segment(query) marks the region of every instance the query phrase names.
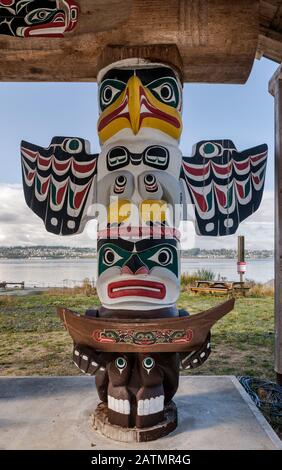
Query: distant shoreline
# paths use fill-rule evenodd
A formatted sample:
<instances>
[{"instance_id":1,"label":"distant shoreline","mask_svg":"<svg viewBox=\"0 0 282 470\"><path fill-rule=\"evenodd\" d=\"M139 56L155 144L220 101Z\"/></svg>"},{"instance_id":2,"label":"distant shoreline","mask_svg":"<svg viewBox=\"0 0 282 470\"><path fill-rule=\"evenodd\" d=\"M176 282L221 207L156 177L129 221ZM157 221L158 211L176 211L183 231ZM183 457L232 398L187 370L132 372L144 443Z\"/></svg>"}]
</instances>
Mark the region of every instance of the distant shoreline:
<instances>
[{"instance_id":1,"label":"distant shoreline","mask_svg":"<svg viewBox=\"0 0 282 470\"><path fill-rule=\"evenodd\" d=\"M0 246L0 260L7 262L7 260L74 260L97 260L97 252L95 247L75 247L63 246L35 245L33 246ZM225 249L227 248L213 249L198 248L185 249L181 249L180 255L183 260L187 259L192 260L237 260L237 249ZM245 257L246 261L251 260L256 260L260 259L265 260L272 260L274 256L273 250L261 249L245 249Z\"/></svg>"},{"instance_id":2,"label":"distant shoreline","mask_svg":"<svg viewBox=\"0 0 282 470\"><path fill-rule=\"evenodd\" d=\"M97 257L86 258L85 255L82 257L53 257L13 258L9 257L0 259L0 281L15 281L19 282L24 280L29 285L39 285L47 287L53 285L61 286L67 283L72 285L86 278L92 279L96 279L98 261ZM238 279L236 258L223 258L222 256L216 257L214 255L210 257L189 257L185 256L181 258L181 273L193 273L201 269L206 269L213 272L216 279L220 278L224 278L233 280ZM246 259L247 267L246 278L253 279L258 282L266 282L274 277L274 258L258 258Z\"/></svg>"}]
</instances>

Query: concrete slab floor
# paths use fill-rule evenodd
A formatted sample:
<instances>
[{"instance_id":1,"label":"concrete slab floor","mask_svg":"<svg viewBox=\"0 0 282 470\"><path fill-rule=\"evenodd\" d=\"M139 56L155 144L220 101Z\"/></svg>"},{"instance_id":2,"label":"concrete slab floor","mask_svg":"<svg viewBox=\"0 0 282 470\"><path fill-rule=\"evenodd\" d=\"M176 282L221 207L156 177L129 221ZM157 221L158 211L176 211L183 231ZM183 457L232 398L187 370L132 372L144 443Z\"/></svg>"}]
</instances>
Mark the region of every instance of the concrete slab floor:
<instances>
[{"instance_id":1,"label":"concrete slab floor","mask_svg":"<svg viewBox=\"0 0 282 470\"><path fill-rule=\"evenodd\" d=\"M114 449L185 450L208 449L253 449L257 450L282 449L282 443L262 415L257 409L235 377L229 376L197 376L181 377L180 384L175 400L178 408L179 424L177 429L165 438L147 443L127 444L109 440L91 429L90 424L90 415L96 407L99 401L95 388L95 379L88 376L74 377L0 377L0 449L91 449L95 450Z\"/></svg>"}]
</instances>

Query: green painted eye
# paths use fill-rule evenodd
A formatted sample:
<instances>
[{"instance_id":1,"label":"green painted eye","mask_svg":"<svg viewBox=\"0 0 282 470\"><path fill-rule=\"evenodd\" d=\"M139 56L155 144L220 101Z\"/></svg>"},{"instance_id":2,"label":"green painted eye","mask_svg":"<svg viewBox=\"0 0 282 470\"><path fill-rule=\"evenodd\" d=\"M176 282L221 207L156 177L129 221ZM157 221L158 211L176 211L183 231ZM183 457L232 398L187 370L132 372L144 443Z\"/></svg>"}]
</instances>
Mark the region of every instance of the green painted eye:
<instances>
[{"instance_id":1,"label":"green painted eye","mask_svg":"<svg viewBox=\"0 0 282 470\"><path fill-rule=\"evenodd\" d=\"M122 82L118 80L108 79L101 83L99 93L100 107L101 111L103 111L110 105L120 96L126 85Z\"/></svg>"},{"instance_id":2,"label":"green painted eye","mask_svg":"<svg viewBox=\"0 0 282 470\"><path fill-rule=\"evenodd\" d=\"M64 141L63 146L64 150L69 153L72 154L80 153L82 151L83 147L82 142L78 139L68 139Z\"/></svg>"},{"instance_id":3,"label":"green painted eye","mask_svg":"<svg viewBox=\"0 0 282 470\"><path fill-rule=\"evenodd\" d=\"M118 357L115 362L116 366L119 370L121 372L126 368L127 364L127 362L124 357Z\"/></svg>"},{"instance_id":4,"label":"green painted eye","mask_svg":"<svg viewBox=\"0 0 282 470\"><path fill-rule=\"evenodd\" d=\"M222 154L222 146L218 144L215 144L210 142L206 142L200 146L199 151L202 156L208 158L210 158L223 155Z\"/></svg>"},{"instance_id":5,"label":"green painted eye","mask_svg":"<svg viewBox=\"0 0 282 470\"><path fill-rule=\"evenodd\" d=\"M104 252L103 259L104 263L108 266L112 266L113 265L122 258L122 257L117 254L113 249L109 248L107 248Z\"/></svg>"},{"instance_id":6,"label":"green painted eye","mask_svg":"<svg viewBox=\"0 0 282 470\"><path fill-rule=\"evenodd\" d=\"M181 93L179 89L179 85L175 79L171 77L166 77L159 79L155 80L148 85L147 86L148 88L157 99L166 104L175 108L178 108L180 104L180 99Z\"/></svg>"},{"instance_id":7,"label":"green painted eye","mask_svg":"<svg viewBox=\"0 0 282 470\"><path fill-rule=\"evenodd\" d=\"M98 256L98 276L100 276L103 272L112 267L117 267L121 268L129 258L131 254L119 247L110 243L107 243L100 248L99 247Z\"/></svg>"},{"instance_id":8,"label":"green painted eye","mask_svg":"<svg viewBox=\"0 0 282 470\"><path fill-rule=\"evenodd\" d=\"M160 248L151 258L150 256L149 260L154 262L162 266L166 266L172 263L173 258L173 254L171 250L168 248Z\"/></svg>"},{"instance_id":9,"label":"green painted eye","mask_svg":"<svg viewBox=\"0 0 282 470\"><path fill-rule=\"evenodd\" d=\"M150 271L155 268L159 267L170 270L178 278L179 268L179 256L177 248L171 244L165 243L160 242L159 246L156 246L143 251L139 252L139 256L142 262L147 266Z\"/></svg>"},{"instance_id":10,"label":"green painted eye","mask_svg":"<svg viewBox=\"0 0 282 470\"><path fill-rule=\"evenodd\" d=\"M116 332L115 331L107 330L103 333L102 337L103 336L105 338L117 341L118 340L118 336Z\"/></svg>"},{"instance_id":11,"label":"green painted eye","mask_svg":"<svg viewBox=\"0 0 282 470\"><path fill-rule=\"evenodd\" d=\"M26 15L25 20L26 23L30 25L44 22L52 18L52 17L56 11L57 10L49 9L45 9L42 8L34 10L33 11Z\"/></svg>"},{"instance_id":12,"label":"green painted eye","mask_svg":"<svg viewBox=\"0 0 282 470\"><path fill-rule=\"evenodd\" d=\"M145 370L146 369L149 373L150 371L153 367L154 367L155 363L154 359L151 357L147 357L143 360L142 364Z\"/></svg>"},{"instance_id":13,"label":"green painted eye","mask_svg":"<svg viewBox=\"0 0 282 470\"><path fill-rule=\"evenodd\" d=\"M184 332L182 331L177 331L175 332L171 335L171 338L174 340L180 339L184 337Z\"/></svg>"},{"instance_id":14,"label":"green painted eye","mask_svg":"<svg viewBox=\"0 0 282 470\"><path fill-rule=\"evenodd\" d=\"M205 153L209 154L214 152L214 145L210 144L206 144L204 147L204 149Z\"/></svg>"}]
</instances>

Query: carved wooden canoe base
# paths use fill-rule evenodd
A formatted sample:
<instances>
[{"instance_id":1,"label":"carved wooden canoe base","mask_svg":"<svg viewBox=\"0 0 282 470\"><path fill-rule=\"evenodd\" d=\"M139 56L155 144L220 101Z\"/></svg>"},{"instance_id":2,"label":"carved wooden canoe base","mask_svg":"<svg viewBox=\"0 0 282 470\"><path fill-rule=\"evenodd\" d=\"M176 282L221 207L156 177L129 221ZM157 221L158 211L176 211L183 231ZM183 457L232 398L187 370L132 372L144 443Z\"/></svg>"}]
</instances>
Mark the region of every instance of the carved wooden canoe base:
<instances>
[{"instance_id":1,"label":"carved wooden canoe base","mask_svg":"<svg viewBox=\"0 0 282 470\"><path fill-rule=\"evenodd\" d=\"M95 411L91 416L92 424L94 430L99 432L103 435L113 440L123 442L146 442L158 439L167 435L173 431L177 426L177 408L174 402L172 400L165 408L165 419L157 425L146 428L125 428L115 425L110 424L108 420L108 408L106 403L100 403L97 407Z\"/></svg>"}]
</instances>

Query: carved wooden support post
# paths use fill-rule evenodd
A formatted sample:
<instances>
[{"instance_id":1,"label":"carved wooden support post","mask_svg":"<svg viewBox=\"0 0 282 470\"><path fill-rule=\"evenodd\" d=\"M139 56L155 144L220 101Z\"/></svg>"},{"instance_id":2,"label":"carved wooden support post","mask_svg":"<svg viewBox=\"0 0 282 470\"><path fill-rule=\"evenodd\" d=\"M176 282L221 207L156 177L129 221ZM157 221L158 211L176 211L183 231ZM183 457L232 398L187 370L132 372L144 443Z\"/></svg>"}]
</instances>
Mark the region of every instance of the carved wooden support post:
<instances>
[{"instance_id":1,"label":"carved wooden support post","mask_svg":"<svg viewBox=\"0 0 282 470\"><path fill-rule=\"evenodd\" d=\"M269 92L274 96L275 114L275 371L277 375L277 382L282 386L282 186L282 103L282 80L281 65L271 79L269 83Z\"/></svg>"},{"instance_id":2,"label":"carved wooden support post","mask_svg":"<svg viewBox=\"0 0 282 470\"><path fill-rule=\"evenodd\" d=\"M91 79L97 76L100 114L97 127L101 148L100 155L90 155L88 142L77 137L55 136L47 149L23 140L21 148L25 198L28 205L43 221L48 232L64 235L73 235L82 231L88 219L97 217L98 227L97 256L98 260L97 293L102 306L80 318L65 309L58 312L74 342L73 361L80 370L96 377L98 395L103 403L95 412L94 425L104 434L114 439L146 441L165 435L177 426L176 408L171 401L178 388L179 368L192 369L202 364L210 355L210 328L226 311L226 305L190 318L186 311L178 311L176 304L180 289L180 206L195 205L196 231L203 236L230 235L235 233L240 223L258 209L262 197L268 146L262 145L239 152L230 139L201 141L195 146L192 157L183 156L179 147L182 128L182 102L183 82L188 79L187 73L194 69L194 81L200 81L194 67L199 61L200 44L204 46L207 39L202 26L198 28L201 33L200 42L195 45L195 55L186 60L186 47L166 35L168 43L160 45L163 2L146 2L135 0L132 16L124 30L111 31L107 37L100 33L99 66L97 53L93 54ZM191 2L177 2L183 6L181 32L189 29L194 10ZM214 8L208 8L208 2L196 2L205 27L213 24ZM246 74L254 56L252 52L257 24L255 19L250 37L252 46L241 64ZM134 13L151 31L158 30L155 39L147 34L138 35ZM229 7L218 15L219 24L227 24L229 30L231 12ZM174 2L164 2L169 8L166 12L169 24L173 23L170 13L179 16ZM218 81L218 75L211 75L208 61L200 59L209 80ZM134 32L134 43L128 40L128 28L131 24ZM95 204L104 209L97 214L87 210ZM240 1L233 4L255 6L257 1ZM234 72L233 60L224 60L225 66ZM190 323L200 319L198 327L187 327L186 320ZM222 65L216 60L216 68L222 80ZM243 14L249 30L250 17L243 8ZM238 37L242 36L242 21L238 25ZM223 57L219 49L213 45L217 57ZM229 312L235 303L231 300L227 305ZM87 47L87 64L92 53ZM239 81L246 79L241 69ZM228 73L228 80L234 81L234 75ZM142 324L141 320L150 320L150 324ZM217 4L226 8L226 1ZM70 326L75 322L74 335ZM162 320L167 324L161 329ZM217 27L215 38L219 40ZM239 171L238 181L234 176Z\"/></svg>"}]
</instances>

